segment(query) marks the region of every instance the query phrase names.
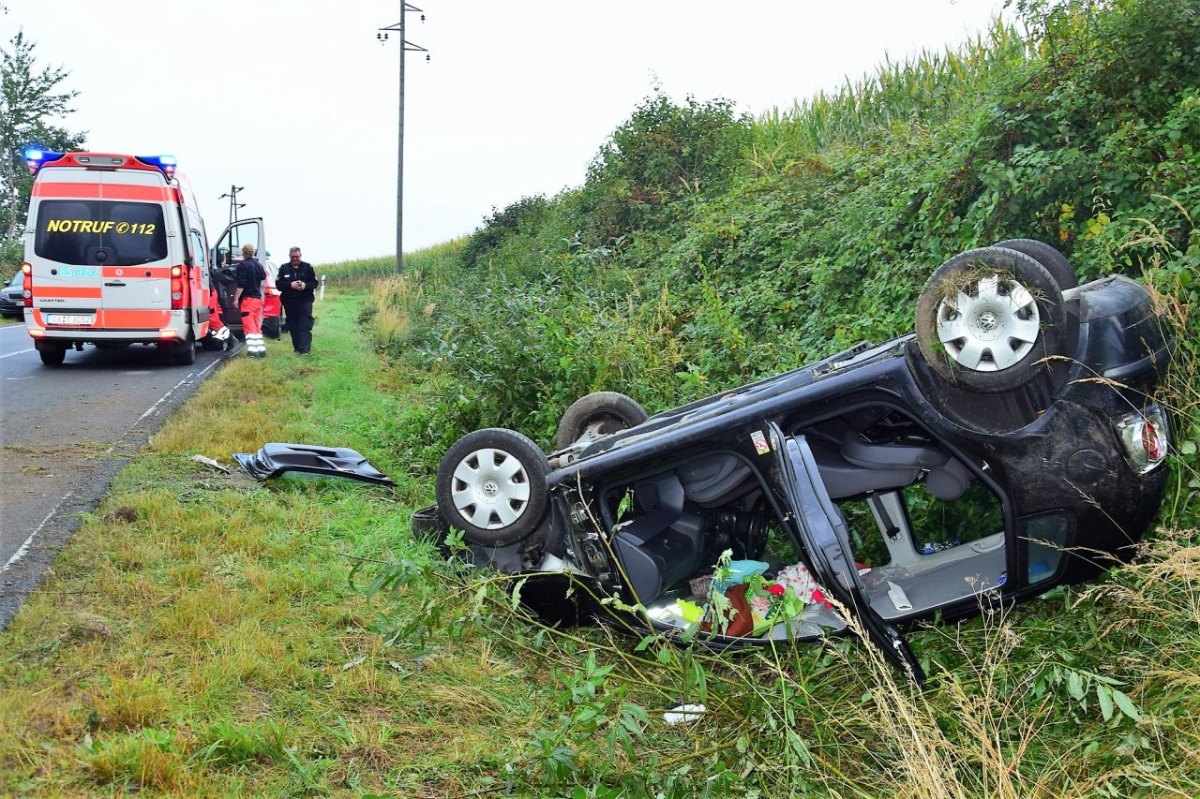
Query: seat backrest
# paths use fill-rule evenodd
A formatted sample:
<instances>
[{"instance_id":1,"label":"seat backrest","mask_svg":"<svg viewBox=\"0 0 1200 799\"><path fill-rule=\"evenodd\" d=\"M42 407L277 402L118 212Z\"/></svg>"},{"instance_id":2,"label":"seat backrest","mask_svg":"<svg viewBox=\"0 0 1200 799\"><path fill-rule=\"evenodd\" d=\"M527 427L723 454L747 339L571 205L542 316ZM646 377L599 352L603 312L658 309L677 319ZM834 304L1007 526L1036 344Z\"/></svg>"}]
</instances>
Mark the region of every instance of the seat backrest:
<instances>
[{"instance_id":1,"label":"seat backrest","mask_svg":"<svg viewBox=\"0 0 1200 799\"><path fill-rule=\"evenodd\" d=\"M636 484L634 488L635 501L642 513L631 521L622 524L617 527L617 533L621 536L626 537L638 545L643 545L668 528L678 520L682 514L685 496L683 487L678 477L673 472L662 476Z\"/></svg>"},{"instance_id":2,"label":"seat backrest","mask_svg":"<svg viewBox=\"0 0 1200 799\"><path fill-rule=\"evenodd\" d=\"M870 493L899 489L918 481L924 472L928 489L938 500L954 500L963 493L972 476L970 470L942 447L935 444L883 444L865 441L851 430L844 435L838 450L818 445L813 447L813 455L830 496L836 500Z\"/></svg>"},{"instance_id":3,"label":"seat backrest","mask_svg":"<svg viewBox=\"0 0 1200 799\"><path fill-rule=\"evenodd\" d=\"M715 507L721 505L746 492L748 483L752 478L752 471L749 465L734 455L719 454L709 458L692 462L680 467L676 471L682 484L686 498L702 507Z\"/></svg>"}]
</instances>

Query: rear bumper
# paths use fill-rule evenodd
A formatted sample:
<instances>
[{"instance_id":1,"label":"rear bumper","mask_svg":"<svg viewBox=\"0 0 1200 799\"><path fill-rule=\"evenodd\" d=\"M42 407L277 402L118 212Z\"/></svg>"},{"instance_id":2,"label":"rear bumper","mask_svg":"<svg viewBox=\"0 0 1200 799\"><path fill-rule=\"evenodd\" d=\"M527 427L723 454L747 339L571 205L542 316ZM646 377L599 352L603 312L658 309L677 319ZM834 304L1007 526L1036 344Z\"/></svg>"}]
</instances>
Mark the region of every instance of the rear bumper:
<instances>
[{"instance_id":1,"label":"rear bumper","mask_svg":"<svg viewBox=\"0 0 1200 799\"><path fill-rule=\"evenodd\" d=\"M92 325L74 325L50 324L50 316L61 311L39 308L25 309L25 321L28 332L35 340L60 342L66 344L96 342L159 342L186 341L191 329L187 310L157 310L77 311L76 314L93 314Z\"/></svg>"}]
</instances>

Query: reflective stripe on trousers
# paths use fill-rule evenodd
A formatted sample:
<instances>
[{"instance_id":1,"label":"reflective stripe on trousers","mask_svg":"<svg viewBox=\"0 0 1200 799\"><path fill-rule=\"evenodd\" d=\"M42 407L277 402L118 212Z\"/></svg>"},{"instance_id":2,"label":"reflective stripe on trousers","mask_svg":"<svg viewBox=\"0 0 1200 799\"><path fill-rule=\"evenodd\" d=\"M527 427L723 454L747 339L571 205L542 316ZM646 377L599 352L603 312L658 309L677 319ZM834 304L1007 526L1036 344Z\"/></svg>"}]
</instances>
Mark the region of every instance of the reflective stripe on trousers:
<instances>
[{"instance_id":1,"label":"reflective stripe on trousers","mask_svg":"<svg viewBox=\"0 0 1200 799\"><path fill-rule=\"evenodd\" d=\"M266 355L266 350L264 338L262 333L246 333L246 340L247 354L256 357L262 357Z\"/></svg>"},{"instance_id":2,"label":"reflective stripe on trousers","mask_svg":"<svg viewBox=\"0 0 1200 799\"><path fill-rule=\"evenodd\" d=\"M259 357L265 356L266 350L261 325L263 302L261 298L242 296L240 303L240 308L243 327L245 334L248 355Z\"/></svg>"}]
</instances>

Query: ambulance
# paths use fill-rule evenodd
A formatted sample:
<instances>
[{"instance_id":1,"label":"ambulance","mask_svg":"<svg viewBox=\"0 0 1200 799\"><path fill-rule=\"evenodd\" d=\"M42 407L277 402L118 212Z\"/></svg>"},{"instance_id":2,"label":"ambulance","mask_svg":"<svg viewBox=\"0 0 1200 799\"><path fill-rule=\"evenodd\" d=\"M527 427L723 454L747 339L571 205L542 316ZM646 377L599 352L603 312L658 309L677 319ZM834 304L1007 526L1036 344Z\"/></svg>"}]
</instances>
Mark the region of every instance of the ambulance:
<instances>
[{"instance_id":1,"label":"ambulance","mask_svg":"<svg viewBox=\"0 0 1200 799\"><path fill-rule=\"evenodd\" d=\"M209 249L205 226L193 193L171 156L143 156L90 152L60 153L31 149L24 153L34 179L25 237L25 258L22 267L25 324L44 365L60 366L71 348L81 352L85 343L108 349L137 344L154 345L181 366L194 363L197 344L216 350L222 345L211 337L208 300L218 248ZM230 226L219 240L226 251L249 241L265 254L262 219L247 219Z\"/></svg>"}]
</instances>

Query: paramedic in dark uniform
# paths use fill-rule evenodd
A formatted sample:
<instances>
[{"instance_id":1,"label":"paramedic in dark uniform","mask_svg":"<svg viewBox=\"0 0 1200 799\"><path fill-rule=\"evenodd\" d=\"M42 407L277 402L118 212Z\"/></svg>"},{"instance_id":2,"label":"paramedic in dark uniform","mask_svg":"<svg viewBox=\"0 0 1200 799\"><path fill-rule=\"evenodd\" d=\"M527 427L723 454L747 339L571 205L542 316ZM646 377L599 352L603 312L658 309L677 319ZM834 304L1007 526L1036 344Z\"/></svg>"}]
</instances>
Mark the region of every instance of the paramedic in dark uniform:
<instances>
[{"instance_id":1,"label":"paramedic in dark uniform","mask_svg":"<svg viewBox=\"0 0 1200 799\"><path fill-rule=\"evenodd\" d=\"M299 247L291 247L289 253L289 261L279 268L276 286L281 292L281 298L288 329L296 354L307 354L310 350L312 337L314 293L318 283L313 266L301 260L301 251Z\"/></svg>"},{"instance_id":2,"label":"paramedic in dark uniform","mask_svg":"<svg viewBox=\"0 0 1200 799\"><path fill-rule=\"evenodd\" d=\"M252 357L266 357L266 350L261 325L263 301L263 285L266 279L265 269L254 256L254 246L248 243L243 246L243 259L238 265L236 273L237 285L234 297L235 303L240 311L246 342L247 354Z\"/></svg>"}]
</instances>

